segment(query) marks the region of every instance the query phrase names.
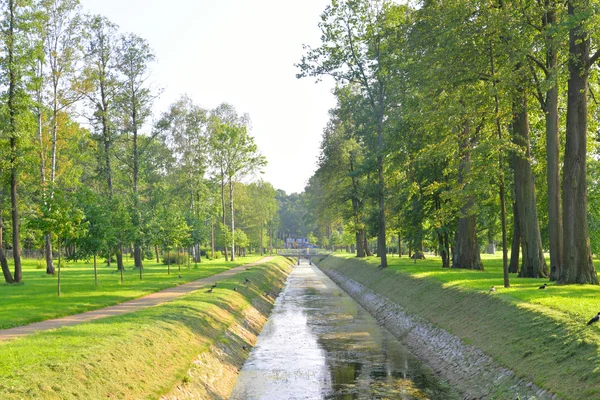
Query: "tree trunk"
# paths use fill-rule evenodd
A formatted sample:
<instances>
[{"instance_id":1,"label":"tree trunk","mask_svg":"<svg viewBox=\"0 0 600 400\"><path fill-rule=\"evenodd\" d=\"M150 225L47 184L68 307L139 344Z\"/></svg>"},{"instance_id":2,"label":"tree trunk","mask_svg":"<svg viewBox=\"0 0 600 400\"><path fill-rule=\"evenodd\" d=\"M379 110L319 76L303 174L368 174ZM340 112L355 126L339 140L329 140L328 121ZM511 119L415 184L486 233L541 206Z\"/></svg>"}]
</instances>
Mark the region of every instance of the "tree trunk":
<instances>
[{"instance_id":1,"label":"tree trunk","mask_svg":"<svg viewBox=\"0 0 600 400\"><path fill-rule=\"evenodd\" d=\"M225 171L221 170L221 189L222 211L222 222L224 227L227 227L226 214L225 194L224 190L225 190L224 172ZM225 260L227 263L228 259L228 250L227 243L225 243L224 246L224 254Z\"/></svg>"},{"instance_id":2,"label":"tree trunk","mask_svg":"<svg viewBox=\"0 0 600 400\"><path fill-rule=\"evenodd\" d=\"M155 245L154 247L155 249L155 251L156 261L158 265L160 262L159 258L159 254L158 245Z\"/></svg>"},{"instance_id":3,"label":"tree trunk","mask_svg":"<svg viewBox=\"0 0 600 400\"><path fill-rule=\"evenodd\" d=\"M499 196L501 211L502 248L503 262L503 273L504 287L506 288L510 287L510 283L508 261L507 230L506 211L505 186L504 173L504 157L503 150L499 148L499 154L498 158L499 162L498 186L499 190ZM502 129L500 121L500 106L499 97L497 91L494 97L495 101L495 123L499 142L502 143L503 140ZM496 73L495 66L495 56L493 50L493 42L490 42L490 57L492 73L494 77ZM496 88L496 79L492 80L494 88Z\"/></svg>"},{"instance_id":4,"label":"tree trunk","mask_svg":"<svg viewBox=\"0 0 600 400\"><path fill-rule=\"evenodd\" d=\"M214 259L215 255L215 237L214 222L211 221L211 259Z\"/></svg>"},{"instance_id":5,"label":"tree trunk","mask_svg":"<svg viewBox=\"0 0 600 400\"><path fill-rule=\"evenodd\" d=\"M20 252L19 231L19 226L18 197L17 191L18 181L18 149L17 140L18 135L16 118L17 120L17 75L15 59L15 13L16 5L14 0L9 0L9 22L7 39L9 72L8 104L9 117L10 155L10 177L11 199L12 238L13 250L14 272L13 280L17 283L22 282L22 269Z\"/></svg>"},{"instance_id":6,"label":"tree trunk","mask_svg":"<svg viewBox=\"0 0 600 400\"><path fill-rule=\"evenodd\" d=\"M272 257L273 253L273 233L272 224L270 224L269 229L269 242L270 254Z\"/></svg>"},{"instance_id":7,"label":"tree trunk","mask_svg":"<svg viewBox=\"0 0 600 400\"><path fill-rule=\"evenodd\" d=\"M363 258L366 256L365 249L365 234L364 229L360 229L356 231L356 243L357 257L359 258Z\"/></svg>"},{"instance_id":8,"label":"tree trunk","mask_svg":"<svg viewBox=\"0 0 600 400\"><path fill-rule=\"evenodd\" d=\"M119 247L115 252L115 255L117 263L117 267L120 271L124 270L123 257L122 252L120 246Z\"/></svg>"},{"instance_id":9,"label":"tree trunk","mask_svg":"<svg viewBox=\"0 0 600 400\"><path fill-rule=\"evenodd\" d=\"M555 281L559 280L561 265L563 258L563 234L560 179L560 168L559 153L560 145L559 134L558 85L557 81L558 71L558 50L550 30L556 23L556 13L554 1L546 0L546 10L543 22L546 29L546 68L548 73L547 80L554 83L547 91L544 107L546 124L547 175L548 195L548 225L550 245L550 280Z\"/></svg>"},{"instance_id":10,"label":"tree trunk","mask_svg":"<svg viewBox=\"0 0 600 400\"><path fill-rule=\"evenodd\" d=\"M399 233L398 240L398 250L399 258L403 257L402 256L402 238Z\"/></svg>"},{"instance_id":11,"label":"tree trunk","mask_svg":"<svg viewBox=\"0 0 600 400\"><path fill-rule=\"evenodd\" d=\"M465 203L461 208L458 228L455 239L455 243L452 264L452 268L462 268L479 270L483 270L483 265L480 258L479 247L477 239L476 222L476 217L472 213L472 208L475 202L473 195L469 194ZM466 182L470 179L471 162L470 135L469 121L464 123L459 142L459 154L460 160L459 164L458 179L459 186L464 188L469 186Z\"/></svg>"},{"instance_id":12,"label":"tree trunk","mask_svg":"<svg viewBox=\"0 0 600 400\"><path fill-rule=\"evenodd\" d=\"M142 251L139 244L137 243L135 244L134 245L134 260L135 268L139 268L139 274L140 280L143 279L143 272L142 255Z\"/></svg>"},{"instance_id":13,"label":"tree trunk","mask_svg":"<svg viewBox=\"0 0 600 400\"><path fill-rule=\"evenodd\" d=\"M509 273L518 273L519 271L520 242L520 225L519 221L517 205L513 202L513 234L511 250L511 254L509 268Z\"/></svg>"},{"instance_id":14,"label":"tree trunk","mask_svg":"<svg viewBox=\"0 0 600 400\"><path fill-rule=\"evenodd\" d=\"M52 246L51 237L51 233L44 235L45 249L46 271L47 274L54 275L55 273L55 268L53 262Z\"/></svg>"},{"instance_id":15,"label":"tree trunk","mask_svg":"<svg viewBox=\"0 0 600 400\"><path fill-rule=\"evenodd\" d=\"M366 256L370 257L374 255L373 254L369 245L368 239L367 238L365 233L364 238L364 248Z\"/></svg>"},{"instance_id":16,"label":"tree trunk","mask_svg":"<svg viewBox=\"0 0 600 400\"><path fill-rule=\"evenodd\" d=\"M59 298L61 295L61 247L60 236L57 241L58 253L58 267L57 286L57 291Z\"/></svg>"},{"instance_id":17,"label":"tree trunk","mask_svg":"<svg viewBox=\"0 0 600 400\"><path fill-rule=\"evenodd\" d=\"M522 151L514 155L513 162L516 203L520 229L520 237L522 253L522 264L520 270L519 277L529 277L534 278L547 277L549 272L544 258L536 206L535 185L530 159L530 149L527 98L524 86L520 86L516 92L513 108L513 143Z\"/></svg>"},{"instance_id":18,"label":"tree trunk","mask_svg":"<svg viewBox=\"0 0 600 400\"><path fill-rule=\"evenodd\" d=\"M231 257L231 261L235 261L235 234L234 211L234 206L233 191L234 193L232 177L229 177L229 188L230 202L231 224L231 250L232 248ZM262 241L262 225L261 227L261 243Z\"/></svg>"},{"instance_id":19,"label":"tree trunk","mask_svg":"<svg viewBox=\"0 0 600 400\"><path fill-rule=\"evenodd\" d=\"M0 264L6 283L10 284L14 282L11 271L10 271L7 259L6 258L3 247L3 223L1 201L3 199L0 199Z\"/></svg>"},{"instance_id":20,"label":"tree trunk","mask_svg":"<svg viewBox=\"0 0 600 400\"><path fill-rule=\"evenodd\" d=\"M590 43L589 34L583 26L583 22L579 22L576 26L571 28L569 36L569 57L568 68L569 72L565 154L563 176L563 234L564 258L558 282L561 284L586 283L598 284L598 279L592 260L588 229L587 210L587 183L586 179L587 133L587 108L588 85L590 55ZM575 8L575 1L568 1L568 12L571 17L585 11ZM585 1L583 6L589 7L589 2Z\"/></svg>"},{"instance_id":21,"label":"tree trunk","mask_svg":"<svg viewBox=\"0 0 600 400\"><path fill-rule=\"evenodd\" d=\"M445 268L450 268L450 261L449 254L446 247L446 243L444 241L444 235L440 232L437 233L439 251L442 261L442 267Z\"/></svg>"},{"instance_id":22,"label":"tree trunk","mask_svg":"<svg viewBox=\"0 0 600 400\"><path fill-rule=\"evenodd\" d=\"M384 147L383 144L383 122L384 118L383 101L383 95L382 88L380 85L380 100L379 105L381 109L379 113L378 128L378 153L377 157L378 177L378 192L379 214L378 254L381 261L381 268L387 268L386 239L386 227L385 204L385 184L383 156Z\"/></svg>"},{"instance_id":23,"label":"tree trunk","mask_svg":"<svg viewBox=\"0 0 600 400\"><path fill-rule=\"evenodd\" d=\"M95 281L95 286L98 286L98 282L97 265L97 255L95 254L94 253L93 258L94 273Z\"/></svg>"}]
</instances>

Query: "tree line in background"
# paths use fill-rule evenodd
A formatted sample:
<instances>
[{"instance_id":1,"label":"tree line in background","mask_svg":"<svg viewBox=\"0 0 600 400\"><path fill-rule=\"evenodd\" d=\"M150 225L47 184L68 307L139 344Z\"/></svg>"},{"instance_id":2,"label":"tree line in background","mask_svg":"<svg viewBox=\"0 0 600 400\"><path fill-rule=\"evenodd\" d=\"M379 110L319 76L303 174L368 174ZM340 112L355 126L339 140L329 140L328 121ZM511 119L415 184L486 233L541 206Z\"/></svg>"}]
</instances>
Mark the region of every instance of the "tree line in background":
<instances>
[{"instance_id":1,"label":"tree line in background","mask_svg":"<svg viewBox=\"0 0 600 400\"><path fill-rule=\"evenodd\" d=\"M142 279L143 259L159 259L159 252L184 249L199 263L202 251L214 254L216 247L224 250L226 259L233 260L250 246L264 250L272 240L277 219L276 191L267 182L240 183L261 170L266 163L249 132L250 121L248 115L240 115L231 105L223 104L210 111L199 106L184 95L159 116L152 116L153 103L160 93L150 80L155 55L145 39L132 34L121 33L117 26L102 16L84 15L78 0L2 0L0 4L0 43L2 50L0 62L0 262L5 281L11 283L22 282L21 248L43 249L47 274L54 274L56 270L54 257L58 256L59 279L61 253L75 260L103 257L123 272L123 252L130 249Z\"/></svg>"},{"instance_id":2,"label":"tree line in background","mask_svg":"<svg viewBox=\"0 0 600 400\"><path fill-rule=\"evenodd\" d=\"M425 245L441 255L443 267L484 269L479 253L483 243L499 243L502 248L506 287L510 271L522 277L546 277L559 283L599 283L592 261L592 252L600 252L600 220L598 106L599 13L595 3L589 0L545 1L460 0L446 1L420 1L412 6L387 0L333 0L321 16L322 43L316 47L306 46L297 77L334 78L337 102L323 135L318 169L299 198L304 204L303 228L327 237L334 232L352 233L358 258L369 254L369 238L377 238L376 250L384 269L387 265L386 252L393 234L416 255L422 254ZM550 251L550 266L545 261L543 249Z\"/></svg>"}]
</instances>

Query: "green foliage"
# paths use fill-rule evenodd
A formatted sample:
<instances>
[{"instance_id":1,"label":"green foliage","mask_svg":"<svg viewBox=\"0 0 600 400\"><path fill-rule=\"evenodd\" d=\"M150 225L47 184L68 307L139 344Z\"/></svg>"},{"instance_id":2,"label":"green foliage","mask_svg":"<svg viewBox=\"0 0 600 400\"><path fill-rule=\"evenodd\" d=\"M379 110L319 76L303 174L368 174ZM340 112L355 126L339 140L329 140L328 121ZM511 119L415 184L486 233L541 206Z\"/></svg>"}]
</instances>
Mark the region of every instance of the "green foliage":
<instances>
[{"instance_id":1,"label":"green foliage","mask_svg":"<svg viewBox=\"0 0 600 400\"><path fill-rule=\"evenodd\" d=\"M185 252L172 251L168 251L163 253L162 262L164 265L170 264L168 265L187 265L189 255Z\"/></svg>"}]
</instances>

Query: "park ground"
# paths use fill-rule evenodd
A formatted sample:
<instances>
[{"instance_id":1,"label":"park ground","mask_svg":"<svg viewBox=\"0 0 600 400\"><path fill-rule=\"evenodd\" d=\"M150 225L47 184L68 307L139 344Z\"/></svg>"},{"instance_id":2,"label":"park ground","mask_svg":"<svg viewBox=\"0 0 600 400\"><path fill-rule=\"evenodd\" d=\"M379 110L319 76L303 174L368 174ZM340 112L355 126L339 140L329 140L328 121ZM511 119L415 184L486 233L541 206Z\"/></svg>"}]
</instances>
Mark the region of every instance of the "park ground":
<instances>
[{"instance_id":1,"label":"park ground","mask_svg":"<svg viewBox=\"0 0 600 400\"><path fill-rule=\"evenodd\" d=\"M139 311L82 324L33 334L29 336L0 343L0 399L38 398L42 399L107 398L129 399L166 397L180 398L191 391L207 398L226 398L233 387L237 373L268 316L276 295L283 285L291 267L289 261L281 257L276 257L219 282L217 287L210 293L205 290L197 290L173 301ZM221 260L181 270L181 275L187 281L233 267L238 263L225 263ZM173 285L168 279L160 278L162 266L156 265L156 280L148 287L141 285L132 293L126 292L119 295L128 298L162 285ZM108 275L104 277L107 287L120 286L117 276ZM37 298L29 292L26 303L36 302ZM239 262L247 263L261 257L248 257ZM83 296L83 290L69 300L76 301ZM132 270L128 278L133 282L136 275ZM110 293L106 296L115 301L115 293ZM148 284L153 282L148 271ZM13 297L14 302L25 298ZM65 285L69 275L64 273ZM246 277L251 283L243 283ZM101 294L93 294L100 299Z\"/></svg>"},{"instance_id":2,"label":"park ground","mask_svg":"<svg viewBox=\"0 0 600 400\"><path fill-rule=\"evenodd\" d=\"M98 286L95 285L93 262L73 262L63 263L61 270L61 295L57 296L57 275L46 275L44 261L29 259L23 261L23 283L15 285L0 285L0 330L45 320L57 318L102 308L140 297L167 288L213 275L237 266L258 261L263 256L253 255L236 259L235 262L225 262L223 258L212 260L203 259L201 263L193 263L182 265L167 265L151 260L144 261L143 280L139 276L139 270L126 265L124 272L124 282L121 284L121 275L114 264L108 268L102 259L98 261Z\"/></svg>"}]
</instances>

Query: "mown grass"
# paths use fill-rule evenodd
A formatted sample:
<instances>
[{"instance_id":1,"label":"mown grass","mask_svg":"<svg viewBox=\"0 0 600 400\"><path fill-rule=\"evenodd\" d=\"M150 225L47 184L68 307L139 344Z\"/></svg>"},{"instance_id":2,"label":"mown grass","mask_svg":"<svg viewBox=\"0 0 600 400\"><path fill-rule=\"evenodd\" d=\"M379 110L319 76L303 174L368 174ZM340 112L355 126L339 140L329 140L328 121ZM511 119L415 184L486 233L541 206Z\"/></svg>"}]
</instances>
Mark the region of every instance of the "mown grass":
<instances>
[{"instance_id":1,"label":"mown grass","mask_svg":"<svg viewBox=\"0 0 600 400\"><path fill-rule=\"evenodd\" d=\"M563 399L600 399L600 326L586 326L586 322L600 310L600 286L574 285L557 286L550 282L546 290L537 290L547 279L523 279L511 274L511 288L503 288L502 263L500 256L484 256L485 271L452 270L442 269L440 260L434 257L415 262L406 258L389 258L390 269L382 271L377 268L379 261L375 257L360 261L348 255L327 258L321 265L326 268L334 268L403 306L409 312L423 317L444 329L461 337L465 343L474 345L489 354L502 365L514 371L517 375L557 394ZM490 295L488 289L494 284L498 291ZM504 398L502 393L495 398Z\"/></svg>"},{"instance_id":2,"label":"mown grass","mask_svg":"<svg viewBox=\"0 0 600 400\"><path fill-rule=\"evenodd\" d=\"M503 282L502 259L501 254L493 255L481 254L484 265L484 272L459 269L442 269L440 257L429 256L424 260L413 260L406 258L388 257L390 268L400 273L405 273L419 279L427 278L437 280L446 288L454 287L466 290L488 293L491 286L495 286L497 291L494 295L506 301L525 306L523 302L531 305L525 307L543 308L564 313L576 323L586 322L600 311L600 285L556 285L547 279L518 278L516 274L510 274L510 288L504 288ZM364 260L372 265L379 266L379 259L375 257L369 257ZM545 290L537 290L544 283L549 284ZM352 258L352 255L344 254L335 255L346 258ZM596 269L600 270L600 261L595 260Z\"/></svg>"},{"instance_id":3,"label":"mown grass","mask_svg":"<svg viewBox=\"0 0 600 400\"><path fill-rule=\"evenodd\" d=\"M280 257L271 262L260 265L219 283L212 293L200 290L168 303L129 314L36 334L0 344L0 399L34 398L39 399L131 399L154 398L171 391L174 386L187 384L189 379L186 373L198 355L206 352L217 342L226 343L233 353L228 355L223 362L237 363L239 368L248 354L242 346L249 345L244 337L233 334L227 329L235 323L242 323L244 312L250 307L258 308L262 314L268 314L272 301L263 295L266 290L277 292L282 287L289 268L286 260ZM202 379L217 381L222 378L204 370ZM248 286L240 283L246 276L252 281ZM207 382L199 382L202 388Z\"/></svg>"},{"instance_id":4,"label":"mown grass","mask_svg":"<svg viewBox=\"0 0 600 400\"><path fill-rule=\"evenodd\" d=\"M0 330L13 327L88 311L116 304L170 287L216 274L237 266L259 260L262 256L249 256L243 258L239 258L234 262L226 262L222 259L212 260L203 260L202 263L182 266L180 270L177 265L171 265L171 274L168 275L167 266L151 260L144 261L143 280L139 279L139 270L132 268L133 260L125 259L124 283L121 283L121 277L114 264L110 268L98 261L98 274L99 286L95 286L92 262L63 263L61 270L61 296L57 296L57 277L45 274L45 264L37 260L23 260L23 283L15 285L0 284ZM39 265L44 265L44 269L37 269Z\"/></svg>"}]
</instances>

